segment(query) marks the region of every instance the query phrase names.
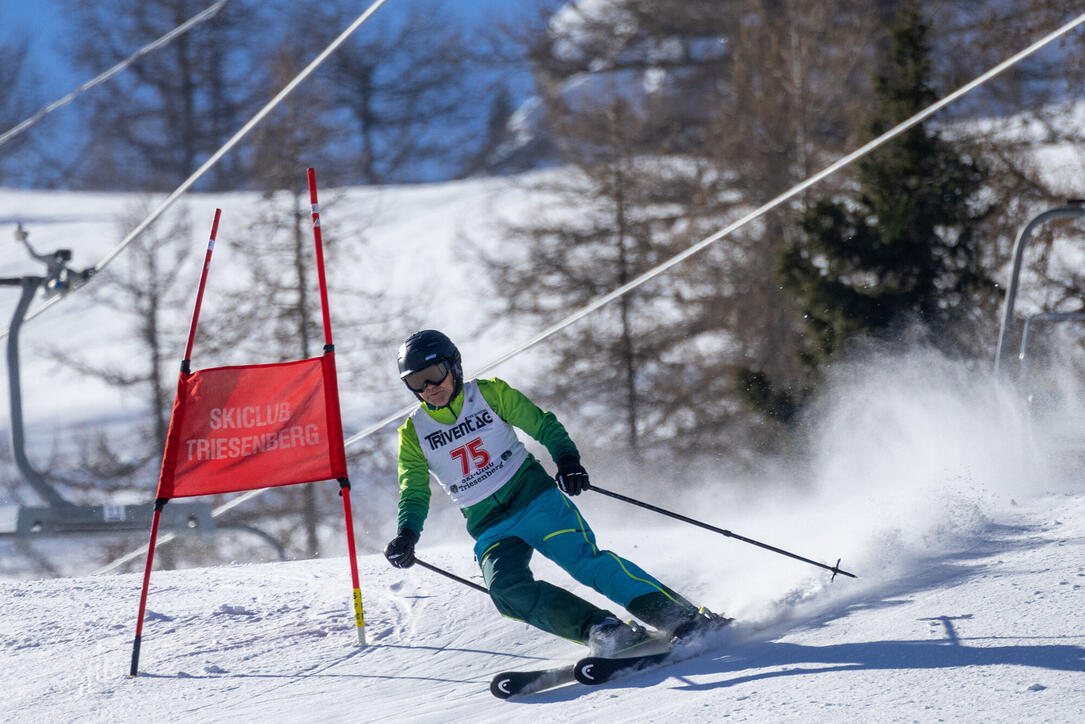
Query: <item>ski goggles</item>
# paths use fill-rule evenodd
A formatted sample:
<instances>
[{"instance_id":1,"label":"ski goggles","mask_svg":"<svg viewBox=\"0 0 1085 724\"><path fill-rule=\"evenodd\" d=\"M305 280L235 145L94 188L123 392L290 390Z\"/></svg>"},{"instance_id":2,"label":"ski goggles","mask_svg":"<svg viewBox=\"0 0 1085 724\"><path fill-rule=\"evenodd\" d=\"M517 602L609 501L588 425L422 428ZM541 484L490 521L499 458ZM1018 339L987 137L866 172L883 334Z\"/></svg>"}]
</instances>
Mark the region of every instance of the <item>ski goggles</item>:
<instances>
[{"instance_id":1,"label":"ski goggles","mask_svg":"<svg viewBox=\"0 0 1085 724\"><path fill-rule=\"evenodd\" d=\"M405 383L410 390L417 393L423 392L427 384L438 386L446 379L450 371L450 366L447 361L442 361L415 372L409 373L402 378Z\"/></svg>"}]
</instances>

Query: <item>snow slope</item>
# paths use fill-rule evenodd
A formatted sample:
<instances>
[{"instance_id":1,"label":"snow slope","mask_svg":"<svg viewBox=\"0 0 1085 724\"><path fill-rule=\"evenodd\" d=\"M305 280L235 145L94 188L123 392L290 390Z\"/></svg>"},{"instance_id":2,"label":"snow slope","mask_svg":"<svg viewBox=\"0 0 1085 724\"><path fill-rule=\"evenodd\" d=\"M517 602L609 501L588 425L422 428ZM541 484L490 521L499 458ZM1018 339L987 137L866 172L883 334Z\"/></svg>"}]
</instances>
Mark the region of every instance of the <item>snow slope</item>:
<instances>
[{"instance_id":1,"label":"snow slope","mask_svg":"<svg viewBox=\"0 0 1085 724\"><path fill-rule=\"evenodd\" d=\"M725 649L595 690L575 684L519 700L499 701L488 694L488 679L499 670L535 667L552 659L573 659L581 649L496 616L482 594L423 570L396 571L376 555L361 558L369 647L358 649L348 602L350 590L346 559L161 572L154 574L139 678L127 676L140 579L136 574L0 584L1 720L14 722L99 721L407 721L416 722L653 721L1081 721L1085 713L1085 629L1082 619L1085 579L1085 493L1045 496L981 526L956 548L916 560L905 575L887 576L878 568L857 567L860 579L808 582L785 597L761 601L760 619ZM648 541L689 540L689 528L667 527L640 533L614 531L603 538L620 551ZM701 560L703 568L730 568L724 587L742 586L743 568L734 565L737 543L704 541L720 559ZM433 548L422 551L430 561L469 576L473 565L462 549ZM587 495L581 504L588 514L605 502ZM748 565L764 563L768 554L755 552ZM794 563L793 581L805 573Z\"/></svg>"}]
</instances>

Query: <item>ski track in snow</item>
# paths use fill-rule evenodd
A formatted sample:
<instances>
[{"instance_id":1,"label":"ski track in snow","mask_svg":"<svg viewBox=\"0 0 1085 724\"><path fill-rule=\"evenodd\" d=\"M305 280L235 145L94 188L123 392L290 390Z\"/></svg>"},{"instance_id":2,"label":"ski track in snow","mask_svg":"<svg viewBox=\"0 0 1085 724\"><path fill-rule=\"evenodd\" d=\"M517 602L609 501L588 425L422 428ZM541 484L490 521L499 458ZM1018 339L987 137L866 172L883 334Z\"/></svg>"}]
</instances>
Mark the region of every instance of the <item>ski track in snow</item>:
<instances>
[{"instance_id":1,"label":"ski track in snow","mask_svg":"<svg viewBox=\"0 0 1085 724\"><path fill-rule=\"evenodd\" d=\"M860 579L802 585L763 603L769 617L737 626L728 645L696 658L593 690L575 684L518 700L498 701L487 692L490 676L503 669L530 668L575 658L584 650L497 616L485 596L420 569L398 572L376 555L360 558L369 647L356 646L346 559L156 572L152 577L139 677L127 676L141 578L138 574L4 583L0 678L4 688L0 720L17 722L96 721L480 721L523 722L547 719L574 721L1080 721L1085 711L1085 629L1082 612L1085 582L1085 493L1049 496L1019 507L1012 517L985 525L961 549L919 560L903 575L859 570ZM469 574L469 554L452 547L426 551L433 564ZM647 532L653 537L681 534L681 528ZM733 585L741 585L741 573L730 570Z\"/></svg>"}]
</instances>

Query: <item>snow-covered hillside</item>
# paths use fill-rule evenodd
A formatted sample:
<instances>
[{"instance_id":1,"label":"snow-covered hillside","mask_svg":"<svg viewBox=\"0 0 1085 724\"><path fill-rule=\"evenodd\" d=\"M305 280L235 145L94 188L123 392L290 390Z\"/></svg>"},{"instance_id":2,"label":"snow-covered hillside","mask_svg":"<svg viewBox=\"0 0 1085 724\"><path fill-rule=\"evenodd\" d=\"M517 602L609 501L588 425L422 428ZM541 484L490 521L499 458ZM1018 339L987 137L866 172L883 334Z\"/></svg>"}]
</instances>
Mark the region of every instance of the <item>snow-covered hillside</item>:
<instances>
[{"instance_id":1,"label":"snow-covered hillside","mask_svg":"<svg viewBox=\"0 0 1085 724\"><path fill-rule=\"evenodd\" d=\"M0 721L520 721L1040 721L1073 722L1085 719L1085 549L1085 481L1080 447L1085 438L1080 375L1066 375L1040 411L990 373L988 361L965 364L918 350L869 353L831 370L823 399L810 412L806 445L754 474L714 464L681 485L624 476L625 466L598 464L589 469L596 484L832 565L836 560L859 577L830 579L824 571L590 492L576 499L603 545L625 554L694 600L738 619L729 644L698 658L593 691L574 685L520 700L498 702L487 689L494 672L575 659L581 649L498 616L485 595L424 570L398 571L374 554L359 560L370 647L358 650L353 624L349 570L340 533L322 560L268 564L229 561L207 568L153 573L139 678L127 677L140 585L137 573L0 583ZM384 301L458 333L467 357L481 364L535 333L502 320L499 335L475 306L492 313L499 301L481 294L446 294L417 282L418 266L439 270L449 289L484 289L466 243L500 249L499 219L527 215L534 200L519 184L485 179L434 186L324 192L321 216L326 235L358 236L363 254L328 259L353 284L385 290ZM123 360L131 348L129 327L86 289L44 313L23 331L24 396L32 458L47 461L73 427L129 424L140 411L138 400L50 362L55 349L76 348L93 360ZM70 246L76 269L94 264L121 238L115 219L136 200L123 195L0 191L0 226L24 222L40 252ZM256 201L250 194L187 197L194 254L186 272L194 289L213 207L224 208L205 316L229 313L216 305L222 290L245 279L245 242ZM405 404L390 360L353 351L345 335L336 341L342 370L364 369L367 386L340 385L348 435ZM418 555L461 576L478 577L460 515L436 495ZM2 276L39 272L20 251L0 256ZM542 559L536 573L603 603ZM358 531L372 551L394 526L394 506L388 505L386 530ZM530 381L531 361L519 357L498 372ZM366 311L333 296L334 324ZM358 485L355 506L387 503ZM191 307L188 300L173 311L183 326ZM0 427L8 424L5 386Z\"/></svg>"}]
</instances>

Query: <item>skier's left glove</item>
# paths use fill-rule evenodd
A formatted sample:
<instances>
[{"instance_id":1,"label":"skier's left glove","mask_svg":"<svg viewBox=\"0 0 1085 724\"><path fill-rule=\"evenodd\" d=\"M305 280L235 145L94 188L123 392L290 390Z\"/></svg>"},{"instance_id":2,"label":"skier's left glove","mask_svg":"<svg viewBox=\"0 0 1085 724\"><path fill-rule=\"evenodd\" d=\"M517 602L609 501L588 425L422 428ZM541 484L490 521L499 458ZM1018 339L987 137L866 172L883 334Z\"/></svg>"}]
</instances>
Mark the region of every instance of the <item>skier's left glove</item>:
<instances>
[{"instance_id":1,"label":"skier's left glove","mask_svg":"<svg viewBox=\"0 0 1085 724\"><path fill-rule=\"evenodd\" d=\"M400 528L396 537L387 544L384 553L387 559L395 568L410 568L415 562L414 547L420 536L416 532L408 528Z\"/></svg>"},{"instance_id":2,"label":"skier's left glove","mask_svg":"<svg viewBox=\"0 0 1085 724\"><path fill-rule=\"evenodd\" d=\"M557 483L562 492L570 496L575 496L590 488L588 475L577 457L572 455L566 455L559 459L557 463L558 471L556 477Z\"/></svg>"}]
</instances>

